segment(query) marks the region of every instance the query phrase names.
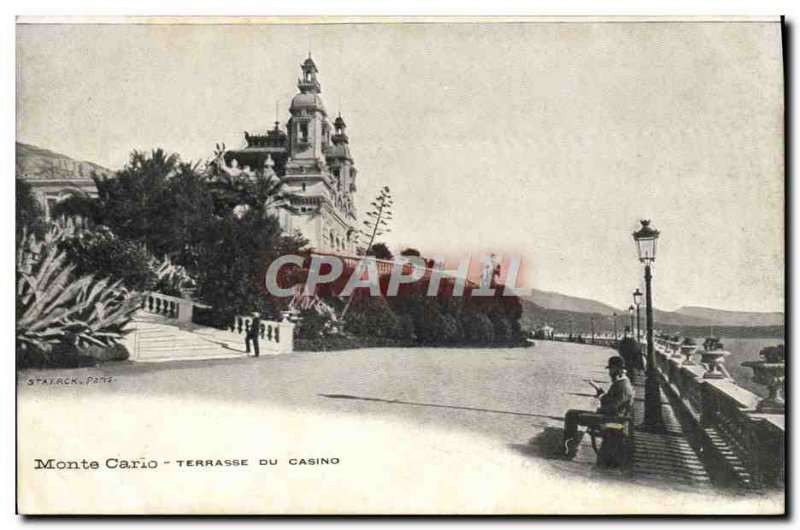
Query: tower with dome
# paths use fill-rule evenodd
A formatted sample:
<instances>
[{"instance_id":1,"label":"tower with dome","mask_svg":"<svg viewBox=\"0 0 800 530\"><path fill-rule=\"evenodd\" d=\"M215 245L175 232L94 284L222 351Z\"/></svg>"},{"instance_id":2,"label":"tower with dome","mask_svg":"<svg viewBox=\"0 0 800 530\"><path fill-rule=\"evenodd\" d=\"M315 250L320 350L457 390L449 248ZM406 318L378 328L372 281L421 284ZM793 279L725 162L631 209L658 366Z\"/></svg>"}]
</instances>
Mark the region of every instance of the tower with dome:
<instances>
[{"instance_id":1,"label":"tower with dome","mask_svg":"<svg viewBox=\"0 0 800 530\"><path fill-rule=\"evenodd\" d=\"M356 242L356 211L354 205L357 172L351 156L345 122L340 114L331 122L320 95L322 86L317 78L318 70L310 55L301 65L301 76L297 82L299 92L292 100L289 108L290 116L284 131L275 121L273 129L261 134L244 133L246 146L240 149L228 150L223 154L226 164L245 169L260 168L271 171L284 180L285 191L294 195L290 209L282 208L274 210L282 228L289 232L300 231L313 248L354 255Z\"/></svg>"}]
</instances>

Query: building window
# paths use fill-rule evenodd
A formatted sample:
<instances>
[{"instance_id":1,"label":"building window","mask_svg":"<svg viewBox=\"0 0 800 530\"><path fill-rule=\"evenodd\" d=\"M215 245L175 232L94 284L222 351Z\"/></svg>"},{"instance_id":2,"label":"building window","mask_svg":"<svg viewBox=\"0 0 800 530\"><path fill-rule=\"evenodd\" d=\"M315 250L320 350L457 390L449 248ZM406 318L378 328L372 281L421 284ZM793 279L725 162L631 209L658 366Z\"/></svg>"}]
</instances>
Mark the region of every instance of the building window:
<instances>
[{"instance_id":1,"label":"building window","mask_svg":"<svg viewBox=\"0 0 800 530\"><path fill-rule=\"evenodd\" d=\"M306 190L306 183L302 183L302 191L305 192Z\"/></svg>"},{"instance_id":2,"label":"building window","mask_svg":"<svg viewBox=\"0 0 800 530\"><path fill-rule=\"evenodd\" d=\"M308 140L309 129L308 128L308 123L299 123L299 131L300 137L302 142L307 142Z\"/></svg>"}]
</instances>

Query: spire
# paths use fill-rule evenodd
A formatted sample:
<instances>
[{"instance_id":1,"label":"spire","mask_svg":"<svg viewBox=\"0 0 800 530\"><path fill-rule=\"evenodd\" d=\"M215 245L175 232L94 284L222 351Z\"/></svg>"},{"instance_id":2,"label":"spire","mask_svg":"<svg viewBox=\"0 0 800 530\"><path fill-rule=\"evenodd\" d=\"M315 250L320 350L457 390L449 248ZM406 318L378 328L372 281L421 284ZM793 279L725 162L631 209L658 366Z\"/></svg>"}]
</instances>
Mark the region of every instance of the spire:
<instances>
[{"instance_id":1,"label":"spire","mask_svg":"<svg viewBox=\"0 0 800 530\"><path fill-rule=\"evenodd\" d=\"M306 93L310 92L317 93L321 93L321 87L316 78L318 70L309 52L308 58L301 64L302 77L298 81L298 87L302 93Z\"/></svg>"},{"instance_id":2,"label":"spire","mask_svg":"<svg viewBox=\"0 0 800 530\"><path fill-rule=\"evenodd\" d=\"M334 127L334 134L331 138L332 142L337 145L340 144L347 144L349 140L345 132L346 128L346 124L341 115L340 111L333 123Z\"/></svg>"}]
</instances>

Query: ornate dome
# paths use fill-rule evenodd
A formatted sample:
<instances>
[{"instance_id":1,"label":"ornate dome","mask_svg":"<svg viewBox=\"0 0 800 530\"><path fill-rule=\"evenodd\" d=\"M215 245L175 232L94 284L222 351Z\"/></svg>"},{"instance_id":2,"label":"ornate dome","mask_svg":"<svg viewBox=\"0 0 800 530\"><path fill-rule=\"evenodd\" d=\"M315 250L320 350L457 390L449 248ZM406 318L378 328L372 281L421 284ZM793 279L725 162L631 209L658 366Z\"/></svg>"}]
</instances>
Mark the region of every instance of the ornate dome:
<instances>
[{"instance_id":1,"label":"ornate dome","mask_svg":"<svg viewBox=\"0 0 800 530\"><path fill-rule=\"evenodd\" d=\"M317 68L309 53L309 56L304 62L302 66L305 69L313 69L317 72Z\"/></svg>"},{"instance_id":2,"label":"ornate dome","mask_svg":"<svg viewBox=\"0 0 800 530\"><path fill-rule=\"evenodd\" d=\"M341 114L339 114L335 120L334 123L335 128L344 130L346 128L346 124L345 122L341 116Z\"/></svg>"},{"instance_id":3,"label":"ornate dome","mask_svg":"<svg viewBox=\"0 0 800 530\"><path fill-rule=\"evenodd\" d=\"M301 93L296 95L292 100L290 107L290 112L301 109L319 110L326 113L322 100L317 94L310 92L306 93Z\"/></svg>"},{"instance_id":4,"label":"ornate dome","mask_svg":"<svg viewBox=\"0 0 800 530\"><path fill-rule=\"evenodd\" d=\"M335 144L331 145L326 149L325 154L327 158L336 158L343 159L352 160L348 144Z\"/></svg>"}]
</instances>

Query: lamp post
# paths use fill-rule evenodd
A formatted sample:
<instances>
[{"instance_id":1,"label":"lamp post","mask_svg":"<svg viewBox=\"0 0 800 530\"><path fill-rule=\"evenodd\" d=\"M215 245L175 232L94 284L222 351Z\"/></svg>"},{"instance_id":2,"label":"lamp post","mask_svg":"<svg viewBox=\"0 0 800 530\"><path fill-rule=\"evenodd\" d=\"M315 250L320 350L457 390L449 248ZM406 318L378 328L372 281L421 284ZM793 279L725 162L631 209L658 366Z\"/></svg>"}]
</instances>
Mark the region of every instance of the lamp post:
<instances>
[{"instance_id":1,"label":"lamp post","mask_svg":"<svg viewBox=\"0 0 800 530\"><path fill-rule=\"evenodd\" d=\"M641 341L640 316L640 308L642 300L643 295L637 287L633 294L634 305L636 306L636 332L637 342L640 343Z\"/></svg>"},{"instance_id":2,"label":"lamp post","mask_svg":"<svg viewBox=\"0 0 800 530\"><path fill-rule=\"evenodd\" d=\"M593 345L595 342L595 336L594 317L592 316L590 317L591 333L591 341Z\"/></svg>"},{"instance_id":3,"label":"lamp post","mask_svg":"<svg viewBox=\"0 0 800 530\"><path fill-rule=\"evenodd\" d=\"M617 343L617 339L618 335L617 330L617 313L613 312L612 316L613 322L613 334L615 346Z\"/></svg>"},{"instance_id":4,"label":"lamp post","mask_svg":"<svg viewBox=\"0 0 800 530\"><path fill-rule=\"evenodd\" d=\"M630 321L630 327L631 335L633 335L635 327L634 326L634 306L630 305L628 309L629 313Z\"/></svg>"},{"instance_id":5,"label":"lamp post","mask_svg":"<svg viewBox=\"0 0 800 530\"><path fill-rule=\"evenodd\" d=\"M659 235L659 231L650 226L650 220L640 220L641 228L631 234L636 244L640 262L644 264L646 315L647 362L645 388L645 415L643 427L651 432L663 430L663 422L661 416L660 392L657 371L655 365L655 358L653 338L652 276L651 267L655 260L656 246Z\"/></svg>"},{"instance_id":6,"label":"lamp post","mask_svg":"<svg viewBox=\"0 0 800 530\"><path fill-rule=\"evenodd\" d=\"M569 335L568 340L572 340L573 331L572 328L572 320L571 318L568 320L569 324Z\"/></svg>"}]
</instances>

